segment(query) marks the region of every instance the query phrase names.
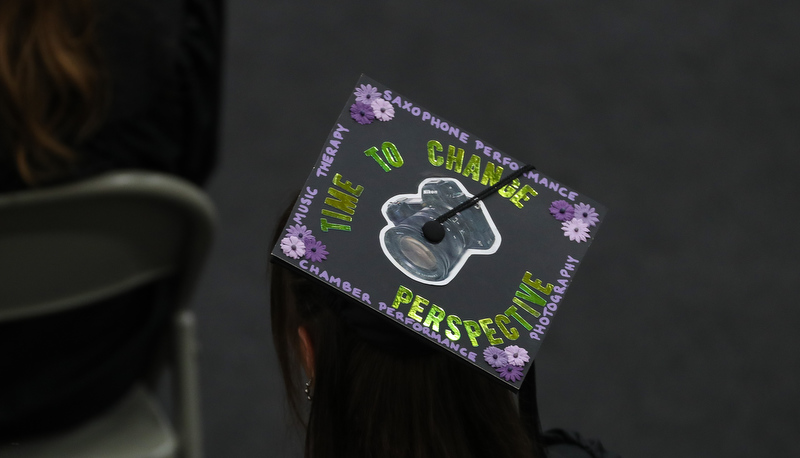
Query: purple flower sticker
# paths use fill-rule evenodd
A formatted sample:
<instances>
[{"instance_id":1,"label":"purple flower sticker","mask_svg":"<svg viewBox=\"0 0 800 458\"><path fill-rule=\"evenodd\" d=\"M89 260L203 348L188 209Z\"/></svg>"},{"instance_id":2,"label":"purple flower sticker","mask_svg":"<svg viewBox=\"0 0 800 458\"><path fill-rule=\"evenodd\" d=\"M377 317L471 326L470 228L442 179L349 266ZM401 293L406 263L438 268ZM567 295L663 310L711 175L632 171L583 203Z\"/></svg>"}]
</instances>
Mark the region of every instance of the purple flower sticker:
<instances>
[{"instance_id":1,"label":"purple flower sticker","mask_svg":"<svg viewBox=\"0 0 800 458\"><path fill-rule=\"evenodd\" d=\"M281 240L281 248L284 254L294 259L299 259L304 256L305 251L305 247L302 241L298 237L292 236L288 236Z\"/></svg>"},{"instance_id":2,"label":"purple flower sticker","mask_svg":"<svg viewBox=\"0 0 800 458\"><path fill-rule=\"evenodd\" d=\"M584 203L580 203L574 207L574 218L580 219L586 223L590 226L595 226L597 222L599 222L598 214L595 209L589 205Z\"/></svg>"},{"instance_id":3,"label":"purple flower sticker","mask_svg":"<svg viewBox=\"0 0 800 458\"><path fill-rule=\"evenodd\" d=\"M287 230L289 236L293 236L301 240L311 235L312 231L304 225L296 224L288 227Z\"/></svg>"},{"instance_id":4,"label":"purple flower sticker","mask_svg":"<svg viewBox=\"0 0 800 458\"><path fill-rule=\"evenodd\" d=\"M375 117L380 121L388 121L394 118L395 112L394 108L391 103L383 99L375 99L371 104Z\"/></svg>"},{"instance_id":5,"label":"purple flower sticker","mask_svg":"<svg viewBox=\"0 0 800 458\"><path fill-rule=\"evenodd\" d=\"M523 372L521 367L512 365L506 365L506 366L495 369L506 381L514 382L520 380L521 380Z\"/></svg>"},{"instance_id":6,"label":"purple flower sticker","mask_svg":"<svg viewBox=\"0 0 800 458\"><path fill-rule=\"evenodd\" d=\"M509 364L514 366L523 367L526 363L530 361L530 358L527 350L516 345L512 345L505 348L505 353L507 357Z\"/></svg>"},{"instance_id":7,"label":"purple flower sticker","mask_svg":"<svg viewBox=\"0 0 800 458\"><path fill-rule=\"evenodd\" d=\"M305 254L305 258L313 262L320 262L326 259L328 254L326 247L321 241L316 240L312 237L304 240L305 247L306 251Z\"/></svg>"},{"instance_id":8,"label":"purple flower sticker","mask_svg":"<svg viewBox=\"0 0 800 458\"><path fill-rule=\"evenodd\" d=\"M589 238L589 225L581 219L573 218L572 220L562 223L562 228L565 236L569 237L571 241L584 242Z\"/></svg>"},{"instance_id":9,"label":"purple flower sticker","mask_svg":"<svg viewBox=\"0 0 800 458\"><path fill-rule=\"evenodd\" d=\"M363 85L363 83L360 87L355 90L356 100L358 102L362 102L366 104L370 104L381 96L376 87L371 86L371 84Z\"/></svg>"},{"instance_id":10,"label":"purple flower sticker","mask_svg":"<svg viewBox=\"0 0 800 458\"><path fill-rule=\"evenodd\" d=\"M491 366L497 368L505 367L508 363L506 352L494 346L490 346L485 349L483 353L485 361Z\"/></svg>"},{"instance_id":11,"label":"purple flower sticker","mask_svg":"<svg viewBox=\"0 0 800 458\"><path fill-rule=\"evenodd\" d=\"M352 105L350 109L351 117L358 123L363 125L372 123L375 116L371 106L362 102L357 102Z\"/></svg>"},{"instance_id":12,"label":"purple flower sticker","mask_svg":"<svg viewBox=\"0 0 800 458\"><path fill-rule=\"evenodd\" d=\"M568 221L574 218L574 209L572 205L567 202L563 200L559 200L551 203L549 210L552 215L556 219L560 221Z\"/></svg>"}]
</instances>

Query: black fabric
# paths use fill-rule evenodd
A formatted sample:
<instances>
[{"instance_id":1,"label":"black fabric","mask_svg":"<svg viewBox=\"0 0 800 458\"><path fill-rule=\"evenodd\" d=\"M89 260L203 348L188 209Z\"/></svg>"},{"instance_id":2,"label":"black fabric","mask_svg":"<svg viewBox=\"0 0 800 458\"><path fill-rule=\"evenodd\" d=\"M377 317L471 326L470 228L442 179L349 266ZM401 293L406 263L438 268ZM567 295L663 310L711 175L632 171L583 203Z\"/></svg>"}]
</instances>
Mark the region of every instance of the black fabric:
<instances>
[{"instance_id":1,"label":"black fabric","mask_svg":"<svg viewBox=\"0 0 800 458\"><path fill-rule=\"evenodd\" d=\"M102 5L101 30L108 41L105 56L111 76L113 97L110 112L104 127L80 149L84 158L76 179L107 170L122 168L140 168L158 170L184 177L197 184L202 184L207 180L215 162L219 100L221 21L218 2L206 0L136 0L106 0Z\"/></svg>"},{"instance_id":2,"label":"black fabric","mask_svg":"<svg viewBox=\"0 0 800 458\"><path fill-rule=\"evenodd\" d=\"M155 170L181 176L197 184L204 184L215 164L219 99L222 24L220 2L213 0L99 0L101 44L112 85L111 103L103 125L86 143L76 146L81 158L78 170L55 184L81 179L114 169L133 168ZM143 374L149 363L172 306L166 283L144 287L125 295L75 310L48 317L14 321L0 324L0 441L65 427L81 422L111 405ZM1 163L0 168L0 191L22 190L24 185L11 163Z\"/></svg>"}]
</instances>

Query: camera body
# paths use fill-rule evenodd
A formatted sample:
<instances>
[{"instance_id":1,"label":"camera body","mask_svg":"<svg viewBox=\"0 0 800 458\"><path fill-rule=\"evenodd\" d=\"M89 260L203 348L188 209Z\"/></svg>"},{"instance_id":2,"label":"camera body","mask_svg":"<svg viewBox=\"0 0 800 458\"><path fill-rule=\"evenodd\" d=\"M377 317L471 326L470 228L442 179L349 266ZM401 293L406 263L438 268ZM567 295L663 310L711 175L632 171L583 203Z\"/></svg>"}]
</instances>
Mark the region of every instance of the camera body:
<instances>
[{"instance_id":1,"label":"camera body","mask_svg":"<svg viewBox=\"0 0 800 458\"><path fill-rule=\"evenodd\" d=\"M429 178L421 181L417 194L403 194L392 197L382 207L382 212L388 223L380 232L380 242L385 255L399 269L414 280L431 285L445 285L451 281L472 254L491 254L497 251L501 242L501 237L484 205L479 202L443 222L445 237L440 243L431 243L422 235L422 226L427 222L435 219L472 197L458 180L451 178Z\"/></svg>"}]
</instances>

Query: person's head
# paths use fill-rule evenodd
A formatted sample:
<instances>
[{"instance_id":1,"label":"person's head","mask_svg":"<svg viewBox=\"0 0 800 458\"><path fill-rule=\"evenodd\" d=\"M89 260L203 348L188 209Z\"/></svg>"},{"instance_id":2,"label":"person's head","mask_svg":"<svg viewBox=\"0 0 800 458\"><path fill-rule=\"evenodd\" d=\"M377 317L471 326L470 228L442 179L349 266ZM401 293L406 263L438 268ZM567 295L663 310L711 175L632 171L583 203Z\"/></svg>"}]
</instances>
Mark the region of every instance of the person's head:
<instances>
[{"instance_id":1,"label":"person's head","mask_svg":"<svg viewBox=\"0 0 800 458\"><path fill-rule=\"evenodd\" d=\"M301 402L305 401L304 382L311 380L312 399L307 423L306 456L314 458L347 456L414 457L476 457L481 456L536 457L528 432L523 428L513 395L497 382L452 357L388 323L366 307L302 273L277 263L271 263L271 312L273 337L290 403L295 413L300 416Z\"/></svg>"},{"instance_id":2,"label":"person's head","mask_svg":"<svg viewBox=\"0 0 800 458\"><path fill-rule=\"evenodd\" d=\"M45 183L66 174L78 159L75 146L88 136L97 125L106 104L107 93L96 35L97 14L93 0L3 0L0 4L0 161L13 163L23 181L30 185Z\"/></svg>"}]
</instances>

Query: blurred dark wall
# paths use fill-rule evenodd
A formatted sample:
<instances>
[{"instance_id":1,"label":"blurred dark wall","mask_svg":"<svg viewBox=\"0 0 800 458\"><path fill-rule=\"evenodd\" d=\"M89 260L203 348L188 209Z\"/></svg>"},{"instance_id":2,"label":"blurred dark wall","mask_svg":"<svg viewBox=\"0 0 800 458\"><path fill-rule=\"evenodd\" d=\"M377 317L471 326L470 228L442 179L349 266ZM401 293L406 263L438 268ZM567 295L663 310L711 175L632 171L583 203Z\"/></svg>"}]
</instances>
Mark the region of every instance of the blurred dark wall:
<instances>
[{"instance_id":1,"label":"blurred dark wall","mask_svg":"<svg viewBox=\"0 0 800 458\"><path fill-rule=\"evenodd\" d=\"M611 210L537 359L541 416L546 427L573 427L626 457L797 456L800 360L797 353L800 312L796 306L798 203L794 200L800 161L800 26L800 2L581 2L515 1L499 2L332 2L229 0L222 163L210 188L222 219L220 235L196 303L201 319L203 396L208 457L299 456L298 434L290 435L270 337L265 275L268 247L277 216L303 182L359 74L363 72L499 148L605 204Z\"/></svg>"}]
</instances>

